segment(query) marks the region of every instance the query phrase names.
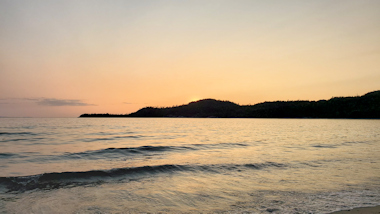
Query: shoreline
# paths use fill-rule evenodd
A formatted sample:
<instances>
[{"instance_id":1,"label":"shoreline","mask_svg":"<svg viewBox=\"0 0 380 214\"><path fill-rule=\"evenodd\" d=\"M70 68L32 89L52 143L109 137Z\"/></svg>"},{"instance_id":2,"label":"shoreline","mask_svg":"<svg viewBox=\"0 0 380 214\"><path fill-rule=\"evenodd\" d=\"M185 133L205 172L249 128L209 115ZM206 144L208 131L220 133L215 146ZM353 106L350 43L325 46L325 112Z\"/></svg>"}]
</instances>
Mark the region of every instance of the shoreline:
<instances>
[{"instance_id":1,"label":"shoreline","mask_svg":"<svg viewBox=\"0 0 380 214\"><path fill-rule=\"evenodd\" d=\"M356 208L348 210L336 211L329 214L380 214L380 205L372 207L364 207Z\"/></svg>"}]
</instances>

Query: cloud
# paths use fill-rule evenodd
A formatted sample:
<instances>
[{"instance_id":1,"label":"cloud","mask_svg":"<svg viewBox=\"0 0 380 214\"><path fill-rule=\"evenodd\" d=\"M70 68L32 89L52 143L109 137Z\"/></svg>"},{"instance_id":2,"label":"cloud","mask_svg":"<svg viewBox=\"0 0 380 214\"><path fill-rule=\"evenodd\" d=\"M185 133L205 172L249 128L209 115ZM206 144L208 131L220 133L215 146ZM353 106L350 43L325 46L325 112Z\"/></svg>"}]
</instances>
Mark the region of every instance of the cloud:
<instances>
[{"instance_id":1,"label":"cloud","mask_svg":"<svg viewBox=\"0 0 380 214\"><path fill-rule=\"evenodd\" d=\"M13 98L0 98L0 105L3 105L14 104L20 100L21 99Z\"/></svg>"},{"instance_id":2,"label":"cloud","mask_svg":"<svg viewBox=\"0 0 380 214\"><path fill-rule=\"evenodd\" d=\"M123 102L123 104L126 104L129 105L134 103L128 102Z\"/></svg>"},{"instance_id":3,"label":"cloud","mask_svg":"<svg viewBox=\"0 0 380 214\"><path fill-rule=\"evenodd\" d=\"M34 98L24 98L21 100L32 101L36 101L36 102L42 99Z\"/></svg>"},{"instance_id":4,"label":"cloud","mask_svg":"<svg viewBox=\"0 0 380 214\"><path fill-rule=\"evenodd\" d=\"M52 99L43 98L45 99L40 99L35 102L39 105L48 106L94 106L94 104L92 104L86 103L81 100L62 99L58 99L50 98Z\"/></svg>"},{"instance_id":5,"label":"cloud","mask_svg":"<svg viewBox=\"0 0 380 214\"><path fill-rule=\"evenodd\" d=\"M96 105L84 102L83 100L75 99L65 99L45 98L0 98L0 105L12 104L15 105L24 105L27 103L34 103L43 106L96 106Z\"/></svg>"}]
</instances>

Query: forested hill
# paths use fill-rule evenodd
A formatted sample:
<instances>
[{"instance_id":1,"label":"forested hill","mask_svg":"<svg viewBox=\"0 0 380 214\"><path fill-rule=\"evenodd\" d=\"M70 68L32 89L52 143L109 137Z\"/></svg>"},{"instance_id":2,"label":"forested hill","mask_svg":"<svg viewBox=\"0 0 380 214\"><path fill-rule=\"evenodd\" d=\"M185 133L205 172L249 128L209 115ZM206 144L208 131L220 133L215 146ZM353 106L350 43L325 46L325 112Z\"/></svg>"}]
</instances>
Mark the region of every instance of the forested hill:
<instances>
[{"instance_id":1,"label":"forested hill","mask_svg":"<svg viewBox=\"0 0 380 214\"><path fill-rule=\"evenodd\" d=\"M134 113L122 115L104 114L83 114L79 117L190 117L205 118L209 117L226 118L367 118L380 119L380 91L373 91L362 96L350 97L336 97L329 100L309 101L284 101L266 102L253 105L240 105L227 101L223 101L211 99L206 99L179 106L162 108L148 107L143 108Z\"/></svg>"}]
</instances>

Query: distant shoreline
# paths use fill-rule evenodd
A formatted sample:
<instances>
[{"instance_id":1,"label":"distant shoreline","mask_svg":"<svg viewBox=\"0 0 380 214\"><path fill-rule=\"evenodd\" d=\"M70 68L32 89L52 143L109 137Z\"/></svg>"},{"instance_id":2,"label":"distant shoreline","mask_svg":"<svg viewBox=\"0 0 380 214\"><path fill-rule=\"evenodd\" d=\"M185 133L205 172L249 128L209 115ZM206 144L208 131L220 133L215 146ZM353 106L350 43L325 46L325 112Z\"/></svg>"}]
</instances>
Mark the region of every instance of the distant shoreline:
<instances>
[{"instance_id":1,"label":"distant shoreline","mask_svg":"<svg viewBox=\"0 0 380 214\"><path fill-rule=\"evenodd\" d=\"M180 117L189 118L284 118L329 119L380 119L380 90L376 91L370 92L362 96L350 97L335 97L328 100L310 101L280 101L259 103L254 105L241 105L228 101L224 101L212 99L205 99L179 106L158 108L156 107L146 107L130 114L97 114L83 114L79 117L104 117L108 118L127 117L157 117L176 118Z\"/></svg>"}]
</instances>

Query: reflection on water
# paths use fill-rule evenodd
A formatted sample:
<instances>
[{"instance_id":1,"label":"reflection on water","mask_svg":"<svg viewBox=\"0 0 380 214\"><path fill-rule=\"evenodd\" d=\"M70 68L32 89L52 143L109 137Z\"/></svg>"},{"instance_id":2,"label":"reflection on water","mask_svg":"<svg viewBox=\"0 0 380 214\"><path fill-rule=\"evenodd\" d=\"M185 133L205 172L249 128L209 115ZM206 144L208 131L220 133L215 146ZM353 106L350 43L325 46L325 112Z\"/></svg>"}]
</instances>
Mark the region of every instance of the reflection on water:
<instances>
[{"instance_id":1,"label":"reflection on water","mask_svg":"<svg viewBox=\"0 0 380 214\"><path fill-rule=\"evenodd\" d=\"M355 206L365 206L380 204L380 147L379 120L255 119L123 118L21 119L1 119L0 127L0 195L0 211L15 213L35 212L90 213L144 212L220 212L293 213L300 212L323 213Z\"/></svg>"}]
</instances>

